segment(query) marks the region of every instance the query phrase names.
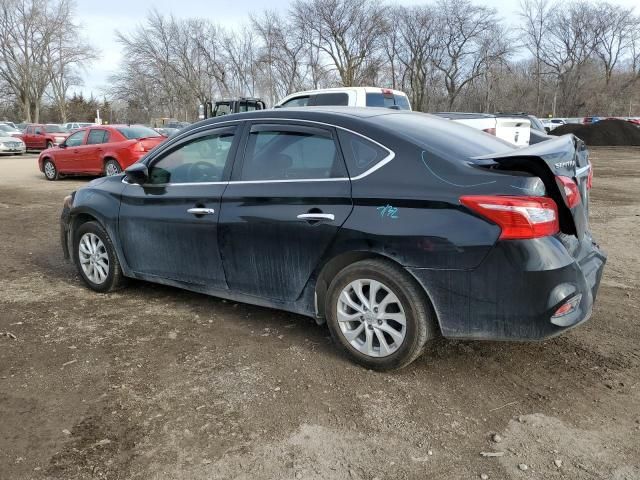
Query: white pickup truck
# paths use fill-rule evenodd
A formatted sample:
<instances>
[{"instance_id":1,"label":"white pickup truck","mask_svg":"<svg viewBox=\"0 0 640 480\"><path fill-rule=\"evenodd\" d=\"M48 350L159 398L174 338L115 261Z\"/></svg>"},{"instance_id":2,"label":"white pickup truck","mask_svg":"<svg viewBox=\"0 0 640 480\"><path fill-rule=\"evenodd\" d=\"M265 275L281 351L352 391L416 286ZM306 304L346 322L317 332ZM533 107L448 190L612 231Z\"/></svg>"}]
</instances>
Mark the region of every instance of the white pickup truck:
<instances>
[{"instance_id":1,"label":"white pickup truck","mask_svg":"<svg viewBox=\"0 0 640 480\"><path fill-rule=\"evenodd\" d=\"M478 129L521 147L529 146L531 133L531 123L529 119L523 117L476 113L440 112L433 114Z\"/></svg>"}]
</instances>

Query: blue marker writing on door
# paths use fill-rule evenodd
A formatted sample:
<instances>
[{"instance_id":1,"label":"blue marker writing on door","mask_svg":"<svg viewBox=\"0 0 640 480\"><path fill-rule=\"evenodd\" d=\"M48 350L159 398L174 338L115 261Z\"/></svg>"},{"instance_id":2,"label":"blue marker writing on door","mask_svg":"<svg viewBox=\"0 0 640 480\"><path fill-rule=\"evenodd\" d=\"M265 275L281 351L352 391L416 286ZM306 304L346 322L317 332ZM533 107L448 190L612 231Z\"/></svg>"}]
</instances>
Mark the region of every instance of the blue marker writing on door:
<instances>
[{"instance_id":1,"label":"blue marker writing on door","mask_svg":"<svg viewBox=\"0 0 640 480\"><path fill-rule=\"evenodd\" d=\"M381 217L387 217L393 219L397 219L398 217L398 208L392 206L387 204L386 206L377 207L377 209L380 213Z\"/></svg>"}]
</instances>

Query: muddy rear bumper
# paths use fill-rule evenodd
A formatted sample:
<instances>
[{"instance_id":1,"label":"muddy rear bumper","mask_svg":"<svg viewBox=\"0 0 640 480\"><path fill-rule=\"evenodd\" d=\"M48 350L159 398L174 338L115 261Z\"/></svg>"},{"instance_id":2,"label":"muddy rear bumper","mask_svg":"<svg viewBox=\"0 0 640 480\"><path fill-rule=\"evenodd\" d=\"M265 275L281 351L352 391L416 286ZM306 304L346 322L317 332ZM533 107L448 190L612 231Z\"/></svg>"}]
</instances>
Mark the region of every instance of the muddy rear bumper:
<instances>
[{"instance_id":1,"label":"muddy rear bumper","mask_svg":"<svg viewBox=\"0 0 640 480\"><path fill-rule=\"evenodd\" d=\"M555 236L542 239L498 242L477 269L449 271L413 268L408 269L423 286L433 302L444 337L497 340L540 340L557 335L589 319L597 293L607 256L590 240L585 240L579 249L582 253L575 258L570 255L564 245ZM563 317L552 318L557 309L569 299L580 294L582 297L576 309Z\"/></svg>"}]
</instances>

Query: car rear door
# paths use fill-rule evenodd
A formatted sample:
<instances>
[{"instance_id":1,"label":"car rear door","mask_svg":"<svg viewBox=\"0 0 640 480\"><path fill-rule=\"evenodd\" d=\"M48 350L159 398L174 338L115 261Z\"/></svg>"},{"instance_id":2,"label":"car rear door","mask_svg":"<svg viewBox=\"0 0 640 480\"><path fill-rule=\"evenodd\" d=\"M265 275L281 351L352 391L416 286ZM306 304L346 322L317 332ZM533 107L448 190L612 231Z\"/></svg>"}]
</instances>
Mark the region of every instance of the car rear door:
<instances>
[{"instance_id":1,"label":"car rear door","mask_svg":"<svg viewBox=\"0 0 640 480\"><path fill-rule=\"evenodd\" d=\"M231 160L237 147L238 138L236 132L240 126L225 126L196 133L156 153L146 161L149 169L149 179L145 185L127 184L125 176L125 187L122 193L119 217L119 238L127 264L137 275L151 280L158 278L177 282L188 287L226 289L225 277L218 247L218 219L220 212L220 200L230 174Z\"/></svg>"},{"instance_id":2,"label":"car rear door","mask_svg":"<svg viewBox=\"0 0 640 480\"><path fill-rule=\"evenodd\" d=\"M81 150L81 160L88 172L96 173L100 173L103 171L104 167L102 158L103 146L108 140L109 131L100 128L94 129L90 129L86 139L86 145Z\"/></svg>"},{"instance_id":3,"label":"car rear door","mask_svg":"<svg viewBox=\"0 0 640 480\"><path fill-rule=\"evenodd\" d=\"M351 189L343 158L337 144L335 131L331 127L311 126L295 122L254 122L246 128L240 151L245 153L234 165L232 180L223 194L219 224L219 243L229 288L242 293L280 301L292 301L296 300L334 238L352 210Z\"/></svg>"}]
</instances>

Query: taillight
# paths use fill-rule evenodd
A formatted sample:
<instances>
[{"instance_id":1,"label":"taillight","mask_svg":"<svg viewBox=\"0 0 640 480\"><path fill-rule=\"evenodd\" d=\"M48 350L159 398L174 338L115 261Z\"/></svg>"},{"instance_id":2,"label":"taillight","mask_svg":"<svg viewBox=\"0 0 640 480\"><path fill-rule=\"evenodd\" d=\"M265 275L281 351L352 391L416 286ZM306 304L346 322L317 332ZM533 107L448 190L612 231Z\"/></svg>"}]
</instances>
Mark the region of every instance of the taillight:
<instances>
[{"instance_id":1,"label":"taillight","mask_svg":"<svg viewBox=\"0 0 640 480\"><path fill-rule=\"evenodd\" d=\"M131 149L135 152L145 152L149 151L141 141L136 141L131 147Z\"/></svg>"},{"instance_id":2,"label":"taillight","mask_svg":"<svg viewBox=\"0 0 640 480\"><path fill-rule=\"evenodd\" d=\"M487 128L482 130L483 132L488 133L495 136L496 134L496 128Z\"/></svg>"},{"instance_id":3,"label":"taillight","mask_svg":"<svg viewBox=\"0 0 640 480\"><path fill-rule=\"evenodd\" d=\"M485 218L497 224L501 229L500 239L526 239L537 238L556 234L559 230L557 207L553 199L547 197L491 196L460 196L460 202L473 211Z\"/></svg>"},{"instance_id":4,"label":"taillight","mask_svg":"<svg viewBox=\"0 0 640 480\"><path fill-rule=\"evenodd\" d=\"M569 209L573 208L581 203L581 198L579 190L577 185L573 178L568 177L564 176L556 176L556 180L559 187L563 190L566 204Z\"/></svg>"},{"instance_id":5,"label":"taillight","mask_svg":"<svg viewBox=\"0 0 640 480\"><path fill-rule=\"evenodd\" d=\"M587 188L588 190L592 189L593 181L593 164L590 163L589 166L590 166L588 174L587 183Z\"/></svg>"}]
</instances>

